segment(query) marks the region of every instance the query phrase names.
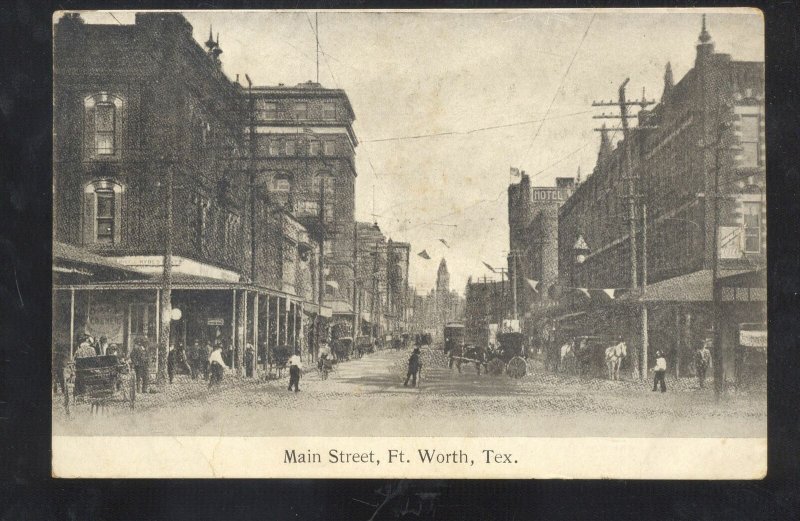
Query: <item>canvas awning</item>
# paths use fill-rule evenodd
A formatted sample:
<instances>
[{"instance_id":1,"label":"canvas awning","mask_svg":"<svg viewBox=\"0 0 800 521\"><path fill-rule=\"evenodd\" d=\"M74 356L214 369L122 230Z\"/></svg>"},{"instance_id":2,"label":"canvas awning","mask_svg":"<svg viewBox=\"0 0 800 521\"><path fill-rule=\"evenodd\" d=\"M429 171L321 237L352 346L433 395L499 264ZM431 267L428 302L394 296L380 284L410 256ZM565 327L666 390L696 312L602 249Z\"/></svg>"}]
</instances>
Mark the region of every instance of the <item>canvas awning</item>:
<instances>
[{"instance_id":1,"label":"canvas awning","mask_svg":"<svg viewBox=\"0 0 800 521\"><path fill-rule=\"evenodd\" d=\"M712 282L712 270L700 270L695 272L675 277L648 285L643 296L641 290L620 296L618 301L659 302L709 302L713 301ZM720 270L717 281L721 281L727 277L736 275L746 272L743 270Z\"/></svg>"},{"instance_id":2,"label":"canvas awning","mask_svg":"<svg viewBox=\"0 0 800 521\"><path fill-rule=\"evenodd\" d=\"M54 272L80 275L94 279L121 280L147 277L142 272L126 266L105 257L75 246L60 242L53 241L53 257L52 268Z\"/></svg>"}]
</instances>

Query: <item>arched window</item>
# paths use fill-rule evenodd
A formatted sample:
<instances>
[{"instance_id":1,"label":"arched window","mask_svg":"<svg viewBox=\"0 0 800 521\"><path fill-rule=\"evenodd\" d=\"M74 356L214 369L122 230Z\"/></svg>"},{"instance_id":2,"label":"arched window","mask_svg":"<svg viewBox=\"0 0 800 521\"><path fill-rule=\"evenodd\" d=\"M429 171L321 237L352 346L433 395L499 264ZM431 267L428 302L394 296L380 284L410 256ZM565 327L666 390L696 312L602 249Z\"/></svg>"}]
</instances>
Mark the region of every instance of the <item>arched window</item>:
<instances>
[{"instance_id":1,"label":"arched window","mask_svg":"<svg viewBox=\"0 0 800 521\"><path fill-rule=\"evenodd\" d=\"M278 173L273 176L270 186L271 191L276 192L290 192L292 188L292 178L291 174L283 173Z\"/></svg>"},{"instance_id":2,"label":"arched window","mask_svg":"<svg viewBox=\"0 0 800 521\"><path fill-rule=\"evenodd\" d=\"M124 192L123 186L115 182L107 180L99 180L87 184L84 189L84 206L82 227L84 244L92 244L113 245L121 243L122 196Z\"/></svg>"},{"instance_id":3,"label":"arched window","mask_svg":"<svg viewBox=\"0 0 800 521\"><path fill-rule=\"evenodd\" d=\"M119 157L121 148L122 136L121 137L123 104L122 98L105 92L101 92L84 98L84 145L86 157L92 159L102 159Z\"/></svg>"},{"instance_id":4,"label":"arched window","mask_svg":"<svg viewBox=\"0 0 800 521\"><path fill-rule=\"evenodd\" d=\"M312 190L313 194L319 194L320 188L324 179L325 186L325 190L326 194L332 194L334 191L335 179L332 174L328 171L320 171L315 174L312 179Z\"/></svg>"}]
</instances>

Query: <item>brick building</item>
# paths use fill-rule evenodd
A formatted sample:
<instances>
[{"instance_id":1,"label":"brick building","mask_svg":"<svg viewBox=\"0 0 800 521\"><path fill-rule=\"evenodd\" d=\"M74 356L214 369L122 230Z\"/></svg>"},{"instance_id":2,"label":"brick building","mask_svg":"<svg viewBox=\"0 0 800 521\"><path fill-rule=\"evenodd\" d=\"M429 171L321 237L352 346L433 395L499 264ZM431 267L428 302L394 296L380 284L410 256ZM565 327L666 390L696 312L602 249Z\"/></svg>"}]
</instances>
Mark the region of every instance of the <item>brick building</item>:
<instances>
[{"instance_id":1,"label":"brick building","mask_svg":"<svg viewBox=\"0 0 800 521\"><path fill-rule=\"evenodd\" d=\"M246 343L258 345L260 361L267 363L266 345L290 344L306 347L307 322L303 311L317 313L318 280L315 276L315 238L269 191L257 186L251 190L251 168L246 139L250 111L242 85L228 79L221 69L219 45L210 37L205 50L192 38L192 28L182 15L173 13L136 13L135 24L85 24L79 15L67 14L54 27L54 240L101 256L140 273L138 280L94 281L54 285L54 324L65 326L53 331L56 341L74 345L76 332L103 336L129 350L137 338L156 346L161 339L161 301L163 262L169 243L172 254L172 298L168 305L182 312L173 315L170 344L221 340L241 354Z\"/></svg>"},{"instance_id":2,"label":"brick building","mask_svg":"<svg viewBox=\"0 0 800 521\"><path fill-rule=\"evenodd\" d=\"M558 281L558 209L572 194L576 187L576 179L571 177L557 177L555 187L538 187L532 186L528 175L523 172L520 182L509 186L508 193L508 206L510 238L510 253L508 259L508 272L515 283L517 292L517 315L523 319L524 328L529 334L533 333L544 309L552 303L550 288ZM513 301L508 309L509 318L512 313Z\"/></svg>"},{"instance_id":3,"label":"brick building","mask_svg":"<svg viewBox=\"0 0 800 521\"><path fill-rule=\"evenodd\" d=\"M645 305L650 312L648 333L650 358L656 348L666 351L676 372L689 365L692 349L706 336L711 325L711 271L713 267L715 227L717 231L720 275L723 279L761 271L766 265L766 237L764 119L764 62L740 62L716 51L703 21L694 67L676 84L667 63L662 100L651 110L643 110L638 113L639 127L631 129L627 144L622 140L613 150L605 130L601 135L601 148L593 173L559 209L559 276L564 287L588 287L589 298L565 291L574 311L598 309L576 319L575 331L607 333L621 332L636 345L641 346L638 305ZM723 293L725 321L721 329L725 350L737 345L737 330L745 323L766 323L765 285L752 288L728 288ZM642 222L646 222L647 287L610 300L600 289L616 289L618 294L631 286L631 243L628 226L628 191L625 149L630 148L636 198L637 286L641 286L643 275ZM581 237L589 249L582 264L577 264L574 246ZM714 195L719 197L719 220L714 215ZM726 362L726 373L733 374L733 368Z\"/></svg>"},{"instance_id":4,"label":"brick building","mask_svg":"<svg viewBox=\"0 0 800 521\"><path fill-rule=\"evenodd\" d=\"M408 331L409 295L409 280L410 244L389 239L387 245L387 311L393 331Z\"/></svg>"},{"instance_id":5,"label":"brick building","mask_svg":"<svg viewBox=\"0 0 800 521\"><path fill-rule=\"evenodd\" d=\"M252 121L247 133L255 137L250 143L257 185L267 190L272 199L280 203L311 231L317 240L324 239L324 278L327 282L323 301L340 319L353 314L352 306L354 290L352 259L355 219L355 148L358 142L352 127L355 116L346 93L339 89L327 89L316 83L308 82L293 86L249 86L246 90L252 109Z\"/></svg>"}]
</instances>

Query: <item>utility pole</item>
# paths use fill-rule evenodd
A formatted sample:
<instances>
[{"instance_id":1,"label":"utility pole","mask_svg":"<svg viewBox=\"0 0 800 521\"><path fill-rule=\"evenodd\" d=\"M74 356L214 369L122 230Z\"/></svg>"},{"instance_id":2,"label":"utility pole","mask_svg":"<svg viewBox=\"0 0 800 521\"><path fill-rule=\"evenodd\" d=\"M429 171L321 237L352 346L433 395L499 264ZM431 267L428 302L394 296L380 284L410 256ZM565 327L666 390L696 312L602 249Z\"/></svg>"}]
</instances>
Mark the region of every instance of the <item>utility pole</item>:
<instances>
[{"instance_id":1,"label":"utility pole","mask_svg":"<svg viewBox=\"0 0 800 521\"><path fill-rule=\"evenodd\" d=\"M318 215L319 215L319 236L320 240L319 249L319 273L320 289L318 297L318 303L319 307L318 320L320 318L324 301L324 296L327 289L324 270L324 249L326 230L325 217L325 177L321 175L320 184L320 189ZM321 331L318 328L317 335L317 342L314 348L314 359L316 359L316 355L318 351ZM317 324L321 326L321 321ZM309 154L310 152L310 143L309 145ZM308 167L308 163L305 165Z\"/></svg>"},{"instance_id":2,"label":"utility pole","mask_svg":"<svg viewBox=\"0 0 800 521\"><path fill-rule=\"evenodd\" d=\"M354 343L359 332L360 314L358 307L358 284L357 275L358 247L358 223L354 221L353 238L353 255L352 259L353 263L353 286L352 303L354 319L353 317L352 335Z\"/></svg>"},{"instance_id":3,"label":"utility pole","mask_svg":"<svg viewBox=\"0 0 800 521\"><path fill-rule=\"evenodd\" d=\"M256 213L255 207L256 195L255 191L256 179L255 157L257 149L255 129L255 101L252 92L252 81L246 73L245 77L248 83L248 90L249 126L249 151L250 159L249 163L250 175L250 191L251 249L251 272L250 276L251 282L255 283L257 266Z\"/></svg>"},{"instance_id":4,"label":"utility pole","mask_svg":"<svg viewBox=\"0 0 800 521\"><path fill-rule=\"evenodd\" d=\"M158 371L156 380L158 384L165 384L167 379L166 368L168 351L170 343L171 329L171 294L172 286L173 212L173 198L174 164L167 163L167 172L165 202L165 243L163 259L162 285L160 307L161 316L159 318L161 322L160 340L157 355Z\"/></svg>"},{"instance_id":5,"label":"utility pole","mask_svg":"<svg viewBox=\"0 0 800 521\"><path fill-rule=\"evenodd\" d=\"M652 100L646 100L644 93L640 101L628 101L626 97L626 87L630 79L626 78L618 88L618 102L608 101L593 102L591 106L615 106L619 108L620 115L602 114L598 116L593 116L594 119L620 119L624 142L624 165L625 173L624 178L627 182L627 193L624 197L628 200L628 219L630 250L630 286L632 294L635 294L638 286L638 253L636 235L637 222L636 217L637 202L641 195L637 194L635 182L640 178L635 172L632 163L631 152L632 140L628 122L629 118L636 117L628 114L628 106L639 106L643 109L656 102ZM639 379L643 379L647 372L647 336L645 332L641 340L641 348L636 357L640 364ZM647 312L643 301L640 309L641 331L647 331ZM604 132L604 128L594 130ZM639 126L639 128L652 128Z\"/></svg>"},{"instance_id":6,"label":"utility pole","mask_svg":"<svg viewBox=\"0 0 800 521\"><path fill-rule=\"evenodd\" d=\"M512 287L513 309L513 313L512 317L515 321L518 317L517 302L517 262L516 264L517 251L515 250L511 252L512 264L511 274L510 279Z\"/></svg>"},{"instance_id":7,"label":"utility pole","mask_svg":"<svg viewBox=\"0 0 800 521\"><path fill-rule=\"evenodd\" d=\"M370 302L370 318L371 322L370 333L370 343L372 343L374 339L375 322L375 301L377 293L377 276L378 254L379 243L377 241L373 255L372 284L372 292Z\"/></svg>"}]
</instances>

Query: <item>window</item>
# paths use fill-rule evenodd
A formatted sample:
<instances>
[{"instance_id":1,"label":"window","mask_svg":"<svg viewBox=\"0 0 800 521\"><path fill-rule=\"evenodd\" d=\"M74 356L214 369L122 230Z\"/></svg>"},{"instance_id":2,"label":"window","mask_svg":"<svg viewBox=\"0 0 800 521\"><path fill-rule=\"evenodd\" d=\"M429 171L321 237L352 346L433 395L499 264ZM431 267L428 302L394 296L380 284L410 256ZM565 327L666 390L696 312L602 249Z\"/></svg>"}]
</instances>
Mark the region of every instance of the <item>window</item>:
<instances>
[{"instance_id":1,"label":"window","mask_svg":"<svg viewBox=\"0 0 800 521\"><path fill-rule=\"evenodd\" d=\"M326 194L332 194L334 190L334 185L335 181L332 175L328 172L320 172L312 178L312 192L317 195L319 194L321 185L323 180Z\"/></svg>"},{"instance_id":2,"label":"window","mask_svg":"<svg viewBox=\"0 0 800 521\"><path fill-rule=\"evenodd\" d=\"M309 155L312 156L316 156L320 154L320 143L319 141L315 141L311 140L309 144Z\"/></svg>"},{"instance_id":3,"label":"window","mask_svg":"<svg viewBox=\"0 0 800 521\"><path fill-rule=\"evenodd\" d=\"M742 149L741 158L741 166L753 167L757 166L761 163L759 153L760 122L758 114L743 114L740 119L741 127L741 132L740 145Z\"/></svg>"},{"instance_id":4,"label":"window","mask_svg":"<svg viewBox=\"0 0 800 521\"><path fill-rule=\"evenodd\" d=\"M264 102L259 109L257 115L258 119L262 119L271 120L277 119L277 103L273 102Z\"/></svg>"},{"instance_id":5,"label":"window","mask_svg":"<svg viewBox=\"0 0 800 521\"><path fill-rule=\"evenodd\" d=\"M273 179L271 186L271 190L277 192L290 192L292 185L292 179L290 175L286 174L276 174Z\"/></svg>"},{"instance_id":6,"label":"window","mask_svg":"<svg viewBox=\"0 0 800 521\"><path fill-rule=\"evenodd\" d=\"M295 141L293 140L287 140L285 143L285 152L287 156L291 156L295 155Z\"/></svg>"},{"instance_id":7,"label":"window","mask_svg":"<svg viewBox=\"0 0 800 521\"><path fill-rule=\"evenodd\" d=\"M102 155L113 155L115 149L114 145L115 115L116 110L112 103L104 102L96 104L95 111L95 149L97 154Z\"/></svg>"},{"instance_id":8,"label":"window","mask_svg":"<svg viewBox=\"0 0 800 521\"><path fill-rule=\"evenodd\" d=\"M296 119L300 120L304 120L308 119L308 108L307 103L303 102L299 102L294 104L294 115Z\"/></svg>"},{"instance_id":9,"label":"window","mask_svg":"<svg viewBox=\"0 0 800 521\"><path fill-rule=\"evenodd\" d=\"M96 242L104 244L113 244L114 240L114 215L115 197L112 190L103 189L95 191L96 201Z\"/></svg>"},{"instance_id":10,"label":"window","mask_svg":"<svg viewBox=\"0 0 800 521\"><path fill-rule=\"evenodd\" d=\"M743 208L744 240L744 251L747 253L760 253L761 249L761 202L743 202Z\"/></svg>"},{"instance_id":11,"label":"window","mask_svg":"<svg viewBox=\"0 0 800 521\"><path fill-rule=\"evenodd\" d=\"M280 143L276 140L270 140L269 143L269 155L272 156L278 156L279 154L279 147Z\"/></svg>"},{"instance_id":12,"label":"window","mask_svg":"<svg viewBox=\"0 0 800 521\"><path fill-rule=\"evenodd\" d=\"M83 235L83 244L98 244L109 245L118 244L121 239L121 196L123 191L122 186L111 181L103 180L90 183L84 188Z\"/></svg>"},{"instance_id":13,"label":"window","mask_svg":"<svg viewBox=\"0 0 800 521\"><path fill-rule=\"evenodd\" d=\"M101 92L84 98L84 146L86 158L107 159L112 158L119 155L119 145L121 141L121 116L123 104L122 99L106 92Z\"/></svg>"},{"instance_id":14,"label":"window","mask_svg":"<svg viewBox=\"0 0 800 521\"><path fill-rule=\"evenodd\" d=\"M301 201L298 205L297 212L301 215L316 215L318 212L318 203L315 201Z\"/></svg>"},{"instance_id":15,"label":"window","mask_svg":"<svg viewBox=\"0 0 800 521\"><path fill-rule=\"evenodd\" d=\"M198 252L202 250L203 242L203 237L205 229L207 206L208 206L206 200L201 196L196 194L192 196L193 212L191 227L191 238L193 246Z\"/></svg>"},{"instance_id":16,"label":"window","mask_svg":"<svg viewBox=\"0 0 800 521\"><path fill-rule=\"evenodd\" d=\"M333 141L325 141L324 144L324 154L330 156L335 154L335 142Z\"/></svg>"},{"instance_id":17,"label":"window","mask_svg":"<svg viewBox=\"0 0 800 521\"><path fill-rule=\"evenodd\" d=\"M336 118L336 106L335 102L323 102L323 119L329 120Z\"/></svg>"}]
</instances>

